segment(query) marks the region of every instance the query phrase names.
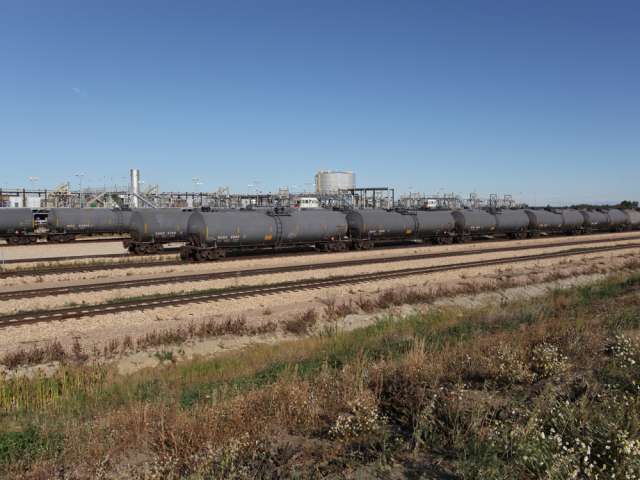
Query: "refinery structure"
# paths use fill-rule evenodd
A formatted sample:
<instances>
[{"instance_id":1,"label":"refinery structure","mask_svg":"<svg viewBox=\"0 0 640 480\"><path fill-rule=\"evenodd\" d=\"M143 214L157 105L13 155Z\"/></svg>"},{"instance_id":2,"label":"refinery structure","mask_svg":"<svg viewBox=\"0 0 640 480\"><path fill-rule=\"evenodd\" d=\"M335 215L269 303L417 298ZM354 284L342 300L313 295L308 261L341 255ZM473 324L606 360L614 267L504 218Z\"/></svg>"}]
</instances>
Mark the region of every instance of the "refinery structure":
<instances>
[{"instance_id":1,"label":"refinery structure","mask_svg":"<svg viewBox=\"0 0 640 480\"><path fill-rule=\"evenodd\" d=\"M166 207L187 208L207 207L214 208L240 208L281 206L310 208L332 207L432 209L480 208L484 207L503 208L513 208L521 205L510 195L500 196L493 194L483 198L474 193L464 196L454 193L433 194L418 192L397 194L395 188L387 186L357 186L355 172L348 171L320 170L315 174L314 187L296 191L284 186L273 192L264 192L257 189L253 192L231 192L228 187L221 187L214 191L162 191L159 186L143 182L140 169L130 169L127 185L82 186L82 174L78 174L78 187L74 189L69 181L50 189L35 187L34 177L28 177L33 186L18 188L0 188L0 207L10 207L40 209L66 207L148 208L162 208ZM199 179L193 178L194 186L202 184Z\"/></svg>"}]
</instances>

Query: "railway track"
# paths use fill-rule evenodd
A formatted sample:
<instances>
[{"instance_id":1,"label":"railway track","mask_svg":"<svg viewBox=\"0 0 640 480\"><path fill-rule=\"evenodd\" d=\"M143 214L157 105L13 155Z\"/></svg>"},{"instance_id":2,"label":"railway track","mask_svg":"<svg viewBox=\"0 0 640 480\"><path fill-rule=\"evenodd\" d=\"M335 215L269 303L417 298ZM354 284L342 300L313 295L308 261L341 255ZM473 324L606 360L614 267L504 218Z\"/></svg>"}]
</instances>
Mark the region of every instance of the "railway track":
<instances>
[{"instance_id":1,"label":"railway track","mask_svg":"<svg viewBox=\"0 0 640 480\"><path fill-rule=\"evenodd\" d=\"M25 259L10 259L0 262L5 264L38 263L79 260L88 260L117 258L128 259L137 257L129 253L113 253L115 254L82 255L74 256L33 258ZM64 273L67 271L83 271L77 269L82 268L109 269L115 266L122 264L122 263L102 263L94 265L81 265L54 267L28 268L12 271L0 272L0 278L13 275L18 276L25 274L33 275L34 273L39 274L47 273L51 272L56 273ZM153 255L176 255L179 251L179 247L171 247ZM146 262L130 262L129 264L135 266L144 266L148 261ZM149 258L147 257L138 257L141 258Z\"/></svg>"},{"instance_id":2,"label":"railway track","mask_svg":"<svg viewBox=\"0 0 640 480\"><path fill-rule=\"evenodd\" d=\"M53 241L46 241L33 243L23 244L12 244L5 242L0 244L0 247L13 247L41 245L49 245L56 246L74 244L92 243L115 242L121 242L124 240L130 239L130 237L118 237L116 238L94 238L78 239L67 242L63 242L61 243Z\"/></svg>"},{"instance_id":3,"label":"railway track","mask_svg":"<svg viewBox=\"0 0 640 480\"><path fill-rule=\"evenodd\" d=\"M286 273L368 265L396 263L406 261L426 260L450 257L456 257L492 253L503 253L527 250L537 250L545 248L553 248L548 246L510 246L506 247L458 252L441 252L398 256L390 257L357 259L332 262L249 269L180 275L174 275L158 278L101 282L92 284L30 289L6 292L0 292L0 301L38 297L90 292L171 284L247 277L261 275ZM592 249L578 246L572 250L581 253L589 253ZM640 247L640 243L623 244L629 248Z\"/></svg>"},{"instance_id":4,"label":"railway track","mask_svg":"<svg viewBox=\"0 0 640 480\"><path fill-rule=\"evenodd\" d=\"M311 290L342 285L347 285L440 272L451 271L480 267L519 263L537 260L568 257L584 254L638 248L640 244L625 244L613 246L573 249L557 252L543 253L506 258L456 263L426 267L407 268L393 271L339 276L321 279L307 279L283 282L266 285L251 285L234 287L218 290L162 295L140 299L123 300L105 304L70 307L46 311L22 312L0 316L0 328L75 318L88 317L132 311L148 310L164 307L268 295L281 293Z\"/></svg>"},{"instance_id":5,"label":"railway track","mask_svg":"<svg viewBox=\"0 0 640 480\"><path fill-rule=\"evenodd\" d=\"M164 266L176 266L185 265L184 261L167 259L168 260L151 260L136 262L117 262L88 265L76 265L53 267L32 268L0 272L0 278L15 278L38 275L38 276L71 273L78 273L125 269ZM131 258L131 254L109 254L97 256L63 257L35 260L11 260L4 262L8 264L17 263L57 261L75 259L116 258ZM619 240L613 239L596 239L573 242L564 242L547 245L543 247L557 246L558 247L604 243ZM273 253L263 254L253 254L233 255L217 262L227 262L249 257L254 258L262 258L273 257ZM539 248L536 244L535 246L523 246L481 250L484 252L489 253L501 251L512 251ZM277 254L280 258L288 256L296 256L308 254L315 251L307 250L303 252ZM178 252L180 248L167 248L157 255L172 255ZM640 236L633 236L620 239L620 241L627 240L640 240ZM404 245L396 246L379 247L389 249L398 248L409 248ZM410 248L425 246L434 246L430 244L414 244ZM464 255L464 252L456 252L460 255ZM470 251L470 253L477 253L477 251ZM442 256L451 256L447 253Z\"/></svg>"}]
</instances>

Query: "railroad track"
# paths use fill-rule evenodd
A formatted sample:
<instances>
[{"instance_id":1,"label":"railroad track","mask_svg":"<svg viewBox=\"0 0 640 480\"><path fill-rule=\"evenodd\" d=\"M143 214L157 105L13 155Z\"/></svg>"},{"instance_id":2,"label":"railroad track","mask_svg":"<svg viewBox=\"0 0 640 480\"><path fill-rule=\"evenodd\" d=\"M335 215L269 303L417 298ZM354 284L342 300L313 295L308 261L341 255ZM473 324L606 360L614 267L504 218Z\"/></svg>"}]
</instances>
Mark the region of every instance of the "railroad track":
<instances>
[{"instance_id":1,"label":"railroad track","mask_svg":"<svg viewBox=\"0 0 640 480\"><path fill-rule=\"evenodd\" d=\"M87 265L76 265L53 267L31 268L4 272L0 271L0 278L15 278L38 275L38 276L71 273L78 273L136 268L164 266L175 266L186 265L182 260L161 260L133 262L118 262ZM9 260L4 263L23 263L55 261L77 259L114 258L131 258L131 254L107 254L98 256L58 257L35 260ZM613 241L640 240L640 236L633 236L619 239L600 239L571 242L563 242L544 246L545 248L553 246L558 247L605 243ZM235 254L217 262L225 262L248 258L264 258L273 257L273 253L262 254L254 253ZM482 251L489 253L501 251L535 249L539 246L529 246L507 247L503 249L487 249ZM379 248L391 249L400 248L411 248L434 245L428 244L415 244L408 247L404 245L393 245ZM306 250L302 252L277 254L279 258L309 254L315 250ZM170 247L157 255L171 255L178 252L179 248ZM458 252L459 256L466 253ZM472 254L478 251L471 251ZM452 256L446 254L442 256Z\"/></svg>"},{"instance_id":2,"label":"railroad track","mask_svg":"<svg viewBox=\"0 0 640 480\"><path fill-rule=\"evenodd\" d=\"M343 285L347 285L440 272L451 271L480 267L519 263L537 260L568 257L584 254L638 248L640 244L625 244L613 246L576 249L506 258L457 263L426 267L407 268L393 271L339 276L321 279L307 279L283 282L266 285L251 285L234 287L218 290L162 295L141 299L123 300L106 304L70 307L46 311L24 312L0 316L0 328L75 318L88 317L132 311L148 310L164 307L268 295L289 292L312 290Z\"/></svg>"},{"instance_id":3,"label":"railroad track","mask_svg":"<svg viewBox=\"0 0 640 480\"><path fill-rule=\"evenodd\" d=\"M388 257L359 259L331 262L250 269L181 275L174 275L158 278L116 281L109 281L83 285L30 289L7 292L0 292L0 301L28 298L92 292L170 284L238 278L270 274L277 274L324 269L339 268L368 265L395 263L406 261L426 260L450 257L456 257L492 253L502 253L527 250L535 250L552 247L535 245L537 246L512 246L497 248L456 252L441 252ZM585 247L577 247L568 251L575 251L579 253L589 253L592 249ZM640 247L640 243L624 244L629 248Z\"/></svg>"},{"instance_id":4,"label":"railroad track","mask_svg":"<svg viewBox=\"0 0 640 480\"><path fill-rule=\"evenodd\" d=\"M61 245L91 243L114 242L121 242L130 239L130 237L118 237L116 238L93 238L77 239L72 241L59 243L60 242L56 242L46 241L33 243L23 244L14 244L4 243L0 244L0 247L16 247L23 246L46 245L60 246Z\"/></svg>"},{"instance_id":5,"label":"railroad track","mask_svg":"<svg viewBox=\"0 0 640 480\"><path fill-rule=\"evenodd\" d=\"M0 272L0 278L14 275L15 276L49 273L64 273L68 271L83 271L77 269L82 268L109 269L115 266L122 264L122 263L104 263L93 265L80 265L56 267L28 268L12 271ZM7 264L34 263L44 263L61 261L84 260L106 259L113 258L121 258L125 259L137 257L129 253L113 253L115 254L82 255L74 256L34 258L24 259L8 259L1 263ZM174 255L179 251L179 247L170 247L153 255ZM130 265L137 266L144 266L147 262L130 262ZM143 259L149 257L139 257Z\"/></svg>"}]
</instances>

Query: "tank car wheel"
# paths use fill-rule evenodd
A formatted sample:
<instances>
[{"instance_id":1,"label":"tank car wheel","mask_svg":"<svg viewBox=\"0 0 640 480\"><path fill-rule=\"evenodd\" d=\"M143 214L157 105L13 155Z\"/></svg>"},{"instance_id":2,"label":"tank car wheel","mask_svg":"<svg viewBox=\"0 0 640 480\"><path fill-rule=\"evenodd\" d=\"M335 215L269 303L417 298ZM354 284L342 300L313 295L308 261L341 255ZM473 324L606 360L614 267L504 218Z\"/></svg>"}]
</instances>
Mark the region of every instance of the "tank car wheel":
<instances>
[{"instance_id":1,"label":"tank car wheel","mask_svg":"<svg viewBox=\"0 0 640 480\"><path fill-rule=\"evenodd\" d=\"M342 242L336 242L334 245L335 251L338 252L343 252L347 250L347 246L346 243Z\"/></svg>"},{"instance_id":2,"label":"tank car wheel","mask_svg":"<svg viewBox=\"0 0 640 480\"><path fill-rule=\"evenodd\" d=\"M181 247L179 253L180 259L183 261L185 261L189 259L190 257L188 248L184 247Z\"/></svg>"},{"instance_id":3,"label":"tank car wheel","mask_svg":"<svg viewBox=\"0 0 640 480\"><path fill-rule=\"evenodd\" d=\"M226 250L217 250L217 257L218 259L222 259L226 257Z\"/></svg>"},{"instance_id":4,"label":"tank car wheel","mask_svg":"<svg viewBox=\"0 0 640 480\"><path fill-rule=\"evenodd\" d=\"M37 242L38 238L35 236L30 236L32 237L28 237L29 243L34 244Z\"/></svg>"}]
</instances>

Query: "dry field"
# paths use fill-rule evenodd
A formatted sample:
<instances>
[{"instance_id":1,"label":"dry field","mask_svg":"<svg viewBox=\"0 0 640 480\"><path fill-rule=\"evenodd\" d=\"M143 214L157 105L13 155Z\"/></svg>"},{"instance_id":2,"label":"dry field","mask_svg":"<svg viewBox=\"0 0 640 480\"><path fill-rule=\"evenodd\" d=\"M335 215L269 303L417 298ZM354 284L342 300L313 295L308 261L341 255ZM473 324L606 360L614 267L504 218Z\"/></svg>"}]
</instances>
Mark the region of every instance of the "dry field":
<instances>
[{"instance_id":1,"label":"dry field","mask_svg":"<svg viewBox=\"0 0 640 480\"><path fill-rule=\"evenodd\" d=\"M568 279L570 286L576 277L586 278L632 268L640 261L640 250L631 250L587 254L569 258L540 260L510 265L480 267L357 284L347 288L343 286L249 298L178 306L6 328L0 338L0 368L29 367L18 372L32 374L34 365L47 364L46 371L55 371L59 362L75 357L91 360L116 362L122 371L133 371L158 364L158 350L171 350L176 360L190 359L197 355L216 355L225 350L243 348L252 343L275 343L289 336L325 328L324 322L307 320L308 326L296 327L294 320L303 317L332 320L340 328L361 326L372 321L372 312L404 304L422 305L442 297L525 286L539 295L539 285L546 282L553 288L555 280ZM471 250L478 253L471 256L409 261L236 278L53 296L48 296L0 302L0 313L48 309L83 304L94 304L134 297L247 285L259 285L291 280L396 270L403 268L440 265L488 259L515 257L530 252L481 253L488 248L495 248L497 243L440 247L406 248L386 251L352 252L339 255L307 255L284 258L241 259L230 262L180 266L180 273L209 272L336 261L358 258L376 258L452 250ZM559 238L532 241L536 245L549 245L530 253L559 251L569 247L554 247ZM96 282L92 279L30 284L28 288ZM124 272L125 279L163 277L162 272L149 275L131 276ZM598 246L626 243L615 235L611 241ZM527 242L499 242L508 245ZM6 289L26 288L15 286Z\"/></svg>"},{"instance_id":2,"label":"dry field","mask_svg":"<svg viewBox=\"0 0 640 480\"><path fill-rule=\"evenodd\" d=\"M474 307L442 306L416 291L390 291L358 306L372 311L390 304L427 300L429 309L401 317L392 314L349 332L331 327L342 310L328 301L324 311L291 317L286 327L291 335L304 335L322 321L326 328L312 335L271 345L256 345L206 358L175 363L176 350L164 349L155 352L162 367L121 376L112 365L87 363L80 348L66 353L65 367L50 376L0 378L0 476L19 479L117 479L390 478L485 479L530 478L638 478L640 467L640 269L637 262L614 275L585 285L551 290L532 300L503 299ZM233 321L227 327L241 332L249 325Z\"/></svg>"}]
</instances>

